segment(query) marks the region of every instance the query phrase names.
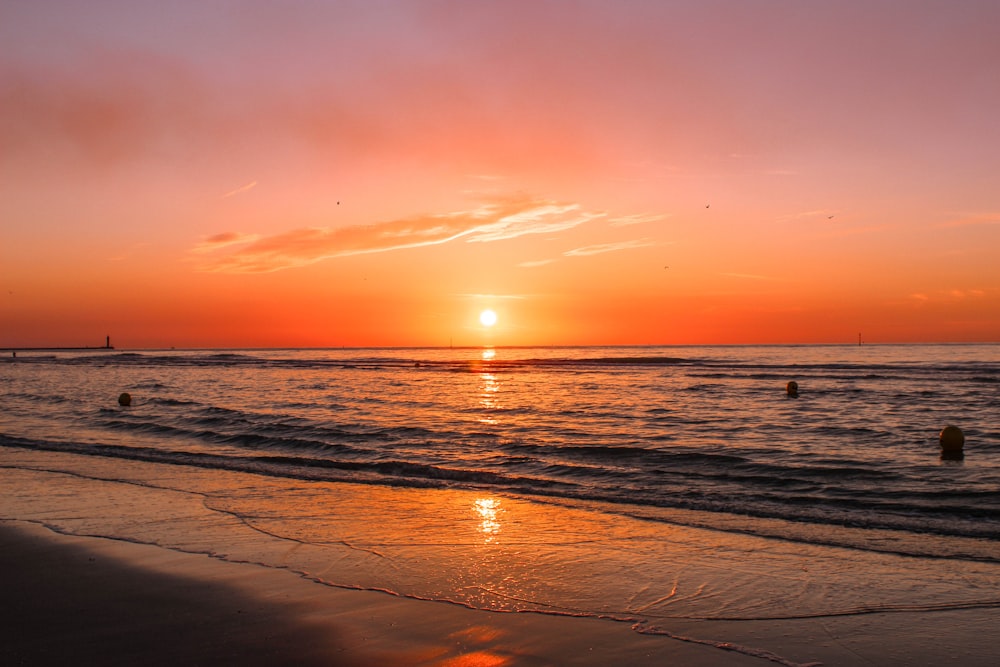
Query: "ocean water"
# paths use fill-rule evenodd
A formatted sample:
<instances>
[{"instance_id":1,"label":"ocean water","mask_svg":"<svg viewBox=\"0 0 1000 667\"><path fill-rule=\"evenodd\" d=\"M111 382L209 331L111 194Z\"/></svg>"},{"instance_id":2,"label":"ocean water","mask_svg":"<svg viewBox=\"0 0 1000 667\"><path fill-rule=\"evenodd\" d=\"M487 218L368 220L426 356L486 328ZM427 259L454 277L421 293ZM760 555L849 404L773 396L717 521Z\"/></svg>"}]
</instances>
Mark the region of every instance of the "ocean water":
<instances>
[{"instance_id":1,"label":"ocean water","mask_svg":"<svg viewBox=\"0 0 1000 667\"><path fill-rule=\"evenodd\" d=\"M863 346L779 346L25 352L0 360L0 476L7 491L0 504L0 519L32 520L63 532L122 539L290 569L320 582L499 611L538 611L634 621L639 631L675 634L685 621L837 617L885 611L927 612L975 608L1000 609L1000 345L867 345ZM942 460L937 435L948 423L961 427L966 437L964 460ZM799 383L798 399L785 395L790 380ZM120 392L132 394L130 407L117 405Z\"/></svg>"},{"instance_id":2,"label":"ocean water","mask_svg":"<svg viewBox=\"0 0 1000 667\"><path fill-rule=\"evenodd\" d=\"M957 555L1000 560L1000 345L869 345L849 346L252 350L26 353L0 362L3 408L0 418L0 445L261 473L280 477L418 487L480 489L554 501L601 501L612 511L654 520L667 507L671 521L868 548L865 531L900 530L894 549L925 555ZM962 461L941 460L938 439L941 428L957 424L966 435L966 455ZM799 398L788 398L784 388L791 379L800 384ZM131 407L116 404L120 391L132 394Z\"/></svg>"}]
</instances>

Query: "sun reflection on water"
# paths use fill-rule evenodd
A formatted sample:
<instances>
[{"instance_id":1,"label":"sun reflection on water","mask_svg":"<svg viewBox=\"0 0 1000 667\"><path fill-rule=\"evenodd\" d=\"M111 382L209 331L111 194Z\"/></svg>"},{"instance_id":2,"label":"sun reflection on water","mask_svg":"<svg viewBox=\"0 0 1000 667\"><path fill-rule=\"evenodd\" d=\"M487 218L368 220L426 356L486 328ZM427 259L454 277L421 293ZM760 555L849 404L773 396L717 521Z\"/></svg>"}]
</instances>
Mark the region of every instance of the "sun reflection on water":
<instances>
[{"instance_id":1,"label":"sun reflection on water","mask_svg":"<svg viewBox=\"0 0 1000 667\"><path fill-rule=\"evenodd\" d=\"M501 524L499 519L499 515L502 510L499 499L492 497L480 498L473 503L473 508L479 520L477 530L484 535L486 544L493 542L501 530Z\"/></svg>"},{"instance_id":2,"label":"sun reflection on water","mask_svg":"<svg viewBox=\"0 0 1000 667\"><path fill-rule=\"evenodd\" d=\"M479 421L485 424L498 424L499 422L495 415L495 411L501 407L499 399L499 393L501 386L499 378L497 375L491 372L481 372L479 375L481 381L480 394L480 406L488 411ZM495 350L491 348L483 350L482 355L484 361L489 361L495 359Z\"/></svg>"},{"instance_id":3,"label":"sun reflection on water","mask_svg":"<svg viewBox=\"0 0 1000 667\"><path fill-rule=\"evenodd\" d=\"M497 394L500 388L500 383L498 377L492 373L483 373L479 375L482 381L481 392L481 405L486 408L491 409L499 407L498 397Z\"/></svg>"}]
</instances>

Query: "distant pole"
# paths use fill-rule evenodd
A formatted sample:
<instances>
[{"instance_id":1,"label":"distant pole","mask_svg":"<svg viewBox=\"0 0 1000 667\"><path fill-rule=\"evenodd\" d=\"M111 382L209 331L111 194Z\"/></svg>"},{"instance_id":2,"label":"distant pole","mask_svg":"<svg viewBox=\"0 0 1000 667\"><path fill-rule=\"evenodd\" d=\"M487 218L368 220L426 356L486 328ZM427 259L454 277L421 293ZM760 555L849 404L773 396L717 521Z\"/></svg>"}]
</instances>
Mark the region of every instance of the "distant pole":
<instances>
[{"instance_id":1,"label":"distant pole","mask_svg":"<svg viewBox=\"0 0 1000 667\"><path fill-rule=\"evenodd\" d=\"M858 345L861 346L862 344L862 336L860 332L858 335Z\"/></svg>"},{"instance_id":2,"label":"distant pole","mask_svg":"<svg viewBox=\"0 0 1000 667\"><path fill-rule=\"evenodd\" d=\"M110 335L106 336L106 348L109 349L110 349Z\"/></svg>"}]
</instances>

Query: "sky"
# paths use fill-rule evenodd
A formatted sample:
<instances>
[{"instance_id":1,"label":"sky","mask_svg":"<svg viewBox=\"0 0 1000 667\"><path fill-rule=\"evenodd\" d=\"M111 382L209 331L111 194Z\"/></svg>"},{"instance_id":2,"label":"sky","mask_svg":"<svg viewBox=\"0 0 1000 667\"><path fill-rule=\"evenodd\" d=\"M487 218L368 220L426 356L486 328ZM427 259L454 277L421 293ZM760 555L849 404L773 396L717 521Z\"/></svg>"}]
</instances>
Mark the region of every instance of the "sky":
<instances>
[{"instance_id":1,"label":"sky","mask_svg":"<svg viewBox=\"0 0 1000 667\"><path fill-rule=\"evenodd\" d=\"M0 346L113 345L120 348L842 343L1000 341L1000 3L990 0L406 1L295 1L0 0ZM479 322L485 308L497 313L495 326Z\"/></svg>"}]
</instances>

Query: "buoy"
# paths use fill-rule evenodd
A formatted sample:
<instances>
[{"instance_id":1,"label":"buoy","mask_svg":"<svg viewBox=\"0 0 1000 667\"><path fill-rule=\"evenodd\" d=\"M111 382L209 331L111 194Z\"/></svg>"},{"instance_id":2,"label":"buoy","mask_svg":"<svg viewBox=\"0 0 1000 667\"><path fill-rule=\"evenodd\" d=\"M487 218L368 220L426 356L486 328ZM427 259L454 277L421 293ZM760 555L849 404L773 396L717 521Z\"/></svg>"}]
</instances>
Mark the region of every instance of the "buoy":
<instances>
[{"instance_id":1,"label":"buoy","mask_svg":"<svg viewBox=\"0 0 1000 667\"><path fill-rule=\"evenodd\" d=\"M789 381L786 386L786 392L789 397L798 398L798 385L796 381Z\"/></svg>"},{"instance_id":2,"label":"buoy","mask_svg":"<svg viewBox=\"0 0 1000 667\"><path fill-rule=\"evenodd\" d=\"M942 452L940 456L944 459L960 459L964 457L964 451L963 453L965 439L963 431L959 427L952 425L947 425L940 433L939 439Z\"/></svg>"},{"instance_id":3,"label":"buoy","mask_svg":"<svg viewBox=\"0 0 1000 667\"><path fill-rule=\"evenodd\" d=\"M131 402L131 396L128 392L123 392L118 398L119 405L125 407L130 406Z\"/></svg>"}]
</instances>

